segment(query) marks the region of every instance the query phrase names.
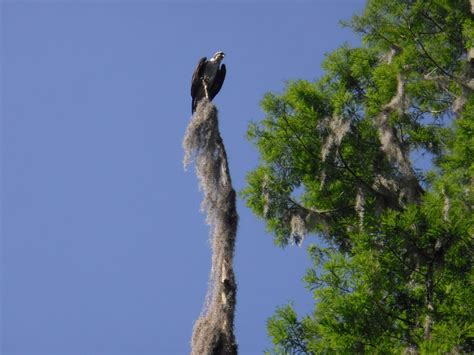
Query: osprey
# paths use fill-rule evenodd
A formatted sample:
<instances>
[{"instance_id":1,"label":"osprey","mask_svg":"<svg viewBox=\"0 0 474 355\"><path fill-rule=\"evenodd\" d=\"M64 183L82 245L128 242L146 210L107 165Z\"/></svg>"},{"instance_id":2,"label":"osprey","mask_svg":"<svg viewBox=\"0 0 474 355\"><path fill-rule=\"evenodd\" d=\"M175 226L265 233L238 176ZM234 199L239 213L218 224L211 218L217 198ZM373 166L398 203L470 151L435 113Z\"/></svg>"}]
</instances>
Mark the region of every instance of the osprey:
<instances>
[{"instance_id":1,"label":"osprey","mask_svg":"<svg viewBox=\"0 0 474 355\"><path fill-rule=\"evenodd\" d=\"M194 71L192 78L191 88L192 106L192 113L195 112L198 102L205 97L211 101L219 92L223 84L226 73L226 68L225 64L220 64L225 55L223 51L219 51L210 59L208 61L206 57L201 58Z\"/></svg>"}]
</instances>

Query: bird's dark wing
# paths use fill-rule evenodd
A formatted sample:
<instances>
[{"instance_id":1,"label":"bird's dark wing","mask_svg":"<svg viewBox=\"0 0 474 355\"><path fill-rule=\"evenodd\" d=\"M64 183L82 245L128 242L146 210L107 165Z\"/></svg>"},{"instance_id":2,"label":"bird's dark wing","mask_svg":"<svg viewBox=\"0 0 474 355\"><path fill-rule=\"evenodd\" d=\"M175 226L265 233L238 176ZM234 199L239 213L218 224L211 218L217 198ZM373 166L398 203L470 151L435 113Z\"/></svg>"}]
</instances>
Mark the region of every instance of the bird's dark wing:
<instances>
[{"instance_id":1,"label":"bird's dark wing","mask_svg":"<svg viewBox=\"0 0 474 355\"><path fill-rule=\"evenodd\" d=\"M191 85L192 108L192 113L194 113L197 103L197 99L196 97L198 93L199 89L202 84L201 79L205 66L207 59L208 58L205 57L201 58L196 67L192 76Z\"/></svg>"},{"instance_id":2,"label":"bird's dark wing","mask_svg":"<svg viewBox=\"0 0 474 355\"><path fill-rule=\"evenodd\" d=\"M205 57L201 58L196 67L193 74L191 84L191 96L194 98L199 87L202 83L201 82L201 78L207 59L208 58Z\"/></svg>"},{"instance_id":3,"label":"bird's dark wing","mask_svg":"<svg viewBox=\"0 0 474 355\"><path fill-rule=\"evenodd\" d=\"M211 100L218 94L222 87L226 74L226 68L225 64L222 64L216 75L211 88L209 88L209 92L210 100Z\"/></svg>"}]
</instances>

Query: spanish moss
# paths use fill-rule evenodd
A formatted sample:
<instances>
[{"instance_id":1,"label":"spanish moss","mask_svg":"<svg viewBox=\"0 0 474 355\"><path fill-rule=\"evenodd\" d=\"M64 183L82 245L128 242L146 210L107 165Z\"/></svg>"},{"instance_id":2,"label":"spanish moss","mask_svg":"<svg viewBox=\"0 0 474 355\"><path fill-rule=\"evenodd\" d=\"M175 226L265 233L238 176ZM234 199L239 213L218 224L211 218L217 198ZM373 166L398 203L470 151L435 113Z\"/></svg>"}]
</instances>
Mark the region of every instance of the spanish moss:
<instances>
[{"instance_id":1,"label":"spanish moss","mask_svg":"<svg viewBox=\"0 0 474 355\"><path fill-rule=\"evenodd\" d=\"M184 163L185 167L194 159L200 187L204 195L201 207L207 214L207 222L210 227L210 235L212 250L212 262L208 290L203 311L194 326L191 344L192 348L191 353L197 355L237 354L237 346L234 334L234 316L236 301L236 284L233 269L233 259L238 220L236 208L236 195L232 186L225 149L218 127L218 113L216 108L208 99L201 99L187 128L183 143L185 152Z\"/></svg>"}]
</instances>

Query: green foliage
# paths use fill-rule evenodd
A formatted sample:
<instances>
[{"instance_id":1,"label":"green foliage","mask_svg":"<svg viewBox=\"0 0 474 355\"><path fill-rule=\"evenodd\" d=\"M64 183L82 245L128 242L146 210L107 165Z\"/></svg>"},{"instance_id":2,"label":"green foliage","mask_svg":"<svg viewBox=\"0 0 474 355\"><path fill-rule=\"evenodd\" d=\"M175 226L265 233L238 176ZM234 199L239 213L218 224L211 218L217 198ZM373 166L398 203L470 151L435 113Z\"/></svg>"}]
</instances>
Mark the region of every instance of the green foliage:
<instances>
[{"instance_id":1,"label":"green foliage","mask_svg":"<svg viewBox=\"0 0 474 355\"><path fill-rule=\"evenodd\" d=\"M249 207L266 222L278 245L299 244L306 234L318 234L325 242L311 245L308 250L314 264L303 279L316 300L313 315L299 319L290 304L281 308L268 320L268 332L275 346L274 352L284 354L312 353L316 354L391 353L458 353L474 351L473 239L474 233L474 97L468 83L472 78L465 54L473 45L473 18L468 0L369 0L364 13L353 18L349 25L363 36L364 46L355 49L345 44L327 56L323 64L325 75L314 83L303 80L289 82L283 95L267 94L262 101L265 118L249 126L248 137L256 146L261 156L261 165L247 176L248 185L242 193ZM415 169L408 158L414 153L433 157L434 169L428 172Z\"/></svg>"},{"instance_id":2,"label":"green foliage","mask_svg":"<svg viewBox=\"0 0 474 355\"><path fill-rule=\"evenodd\" d=\"M309 317L306 318L301 321L298 321L296 312L293 309L291 305L289 305L278 308L274 316L269 319L267 323L268 331L270 335L274 340L277 345L276 350L277 353L292 354L311 353L308 349L308 345L306 340L307 336L314 334L313 323Z\"/></svg>"}]
</instances>

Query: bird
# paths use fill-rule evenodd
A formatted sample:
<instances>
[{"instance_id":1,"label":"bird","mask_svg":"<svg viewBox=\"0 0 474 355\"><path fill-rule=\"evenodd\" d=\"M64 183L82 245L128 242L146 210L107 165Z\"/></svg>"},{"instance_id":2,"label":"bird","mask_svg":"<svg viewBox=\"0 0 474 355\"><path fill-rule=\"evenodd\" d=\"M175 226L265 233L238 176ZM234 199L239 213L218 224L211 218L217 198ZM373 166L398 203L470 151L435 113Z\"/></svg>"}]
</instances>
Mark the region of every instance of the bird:
<instances>
[{"instance_id":1,"label":"bird","mask_svg":"<svg viewBox=\"0 0 474 355\"><path fill-rule=\"evenodd\" d=\"M198 102L205 97L211 101L218 94L222 87L226 74L226 65L221 63L225 55L223 51L217 51L209 60L205 57L200 59L195 69L192 77L191 86L192 108L192 115L195 112Z\"/></svg>"}]
</instances>

